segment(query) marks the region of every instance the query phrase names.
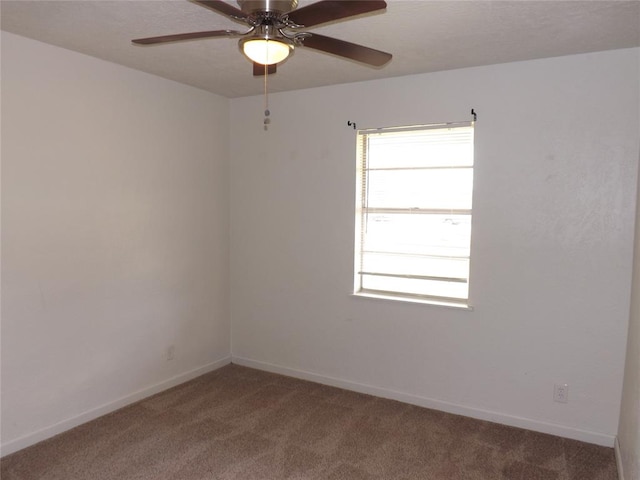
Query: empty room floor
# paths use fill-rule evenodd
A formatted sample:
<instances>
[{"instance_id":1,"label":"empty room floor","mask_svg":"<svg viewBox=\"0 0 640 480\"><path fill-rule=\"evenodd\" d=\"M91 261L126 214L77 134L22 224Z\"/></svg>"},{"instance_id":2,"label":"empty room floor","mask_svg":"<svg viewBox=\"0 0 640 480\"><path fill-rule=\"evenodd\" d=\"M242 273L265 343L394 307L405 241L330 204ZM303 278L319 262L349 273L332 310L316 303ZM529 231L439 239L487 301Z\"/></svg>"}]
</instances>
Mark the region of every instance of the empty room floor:
<instances>
[{"instance_id":1,"label":"empty room floor","mask_svg":"<svg viewBox=\"0 0 640 480\"><path fill-rule=\"evenodd\" d=\"M0 462L2 480L108 480L112 479L167 480L252 480L380 480L384 479L413 480L617 480L614 453L612 449L432 410L235 365L229 365L210 373L3 458Z\"/></svg>"}]
</instances>

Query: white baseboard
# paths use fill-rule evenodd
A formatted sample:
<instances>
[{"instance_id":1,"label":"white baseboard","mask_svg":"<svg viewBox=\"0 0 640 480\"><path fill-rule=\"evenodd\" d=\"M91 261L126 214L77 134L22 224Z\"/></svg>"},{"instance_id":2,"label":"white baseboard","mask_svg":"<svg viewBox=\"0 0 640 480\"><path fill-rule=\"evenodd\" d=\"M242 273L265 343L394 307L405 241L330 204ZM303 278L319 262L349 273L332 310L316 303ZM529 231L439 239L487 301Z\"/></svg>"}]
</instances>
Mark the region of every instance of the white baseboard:
<instances>
[{"instance_id":1,"label":"white baseboard","mask_svg":"<svg viewBox=\"0 0 640 480\"><path fill-rule=\"evenodd\" d=\"M575 428L501 413L419 396L383 388L358 383L308 372L232 355L232 363L240 365L311 381L318 383L376 396L395 400L423 407L516 427L586 442L602 446L613 447L615 436Z\"/></svg>"},{"instance_id":2,"label":"white baseboard","mask_svg":"<svg viewBox=\"0 0 640 480\"><path fill-rule=\"evenodd\" d=\"M166 380L110 402L32 433L23 436L0 445L1 456L5 456L66 431L87 422L131 404L212 371L231 363L231 357L224 358L170 378Z\"/></svg>"},{"instance_id":3,"label":"white baseboard","mask_svg":"<svg viewBox=\"0 0 640 480\"><path fill-rule=\"evenodd\" d=\"M617 467L618 475L618 480L624 480L624 471L621 454L619 442L618 438L616 436L614 443L614 448Z\"/></svg>"}]
</instances>

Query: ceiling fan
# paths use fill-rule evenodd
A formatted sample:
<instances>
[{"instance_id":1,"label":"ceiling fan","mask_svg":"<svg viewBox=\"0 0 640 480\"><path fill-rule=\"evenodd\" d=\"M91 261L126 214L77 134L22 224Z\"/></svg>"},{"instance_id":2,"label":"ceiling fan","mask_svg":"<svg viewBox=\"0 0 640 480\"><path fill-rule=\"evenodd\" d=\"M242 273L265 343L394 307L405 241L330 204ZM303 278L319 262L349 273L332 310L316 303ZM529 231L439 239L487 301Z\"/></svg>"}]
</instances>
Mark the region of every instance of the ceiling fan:
<instances>
[{"instance_id":1,"label":"ceiling fan","mask_svg":"<svg viewBox=\"0 0 640 480\"><path fill-rule=\"evenodd\" d=\"M277 64L283 61L298 47L305 47L325 52L377 67L384 65L393 58L391 54L356 44L310 32L301 31L305 28L387 8L384 0L322 0L297 10L298 0L238 0L239 9L221 0L191 0L195 4L208 8L248 27L248 31L224 30L204 31L137 39L132 43L146 45L214 37L241 37L239 44L241 50L253 63L253 74L257 76L275 73Z\"/></svg>"}]
</instances>

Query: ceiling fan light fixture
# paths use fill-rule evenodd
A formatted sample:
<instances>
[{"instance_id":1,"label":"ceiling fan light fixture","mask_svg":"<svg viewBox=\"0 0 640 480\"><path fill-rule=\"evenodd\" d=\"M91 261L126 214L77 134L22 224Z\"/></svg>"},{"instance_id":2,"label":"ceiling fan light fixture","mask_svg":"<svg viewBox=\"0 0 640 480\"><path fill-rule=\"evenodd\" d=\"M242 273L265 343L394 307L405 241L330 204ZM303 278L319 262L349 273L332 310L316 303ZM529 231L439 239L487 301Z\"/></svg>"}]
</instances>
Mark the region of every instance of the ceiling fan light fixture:
<instances>
[{"instance_id":1,"label":"ceiling fan light fixture","mask_svg":"<svg viewBox=\"0 0 640 480\"><path fill-rule=\"evenodd\" d=\"M279 63L285 60L292 52L294 47L292 45L276 39L258 38L249 38L251 39L241 40L241 48L244 54L253 62L264 65L270 65Z\"/></svg>"}]
</instances>

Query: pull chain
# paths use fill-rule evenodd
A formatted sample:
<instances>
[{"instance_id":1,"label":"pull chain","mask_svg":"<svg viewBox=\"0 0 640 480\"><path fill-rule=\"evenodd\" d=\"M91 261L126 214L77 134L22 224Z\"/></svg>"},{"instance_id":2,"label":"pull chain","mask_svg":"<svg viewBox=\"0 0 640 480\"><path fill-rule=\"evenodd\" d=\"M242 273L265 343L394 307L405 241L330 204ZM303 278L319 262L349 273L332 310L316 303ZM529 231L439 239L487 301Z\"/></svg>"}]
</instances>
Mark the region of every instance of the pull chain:
<instances>
[{"instance_id":1,"label":"pull chain","mask_svg":"<svg viewBox=\"0 0 640 480\"><path fill-rule=\"evenodd\" d=\"M268 102L268 79L267 81L268 73L268 66L266 63L264 66L264 89L265 109L264 113L265 117L264 122L264 130L267 131L270 123L270 112Z\"/></svg>"}]
</instances>

